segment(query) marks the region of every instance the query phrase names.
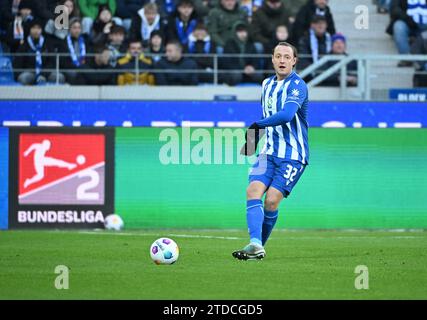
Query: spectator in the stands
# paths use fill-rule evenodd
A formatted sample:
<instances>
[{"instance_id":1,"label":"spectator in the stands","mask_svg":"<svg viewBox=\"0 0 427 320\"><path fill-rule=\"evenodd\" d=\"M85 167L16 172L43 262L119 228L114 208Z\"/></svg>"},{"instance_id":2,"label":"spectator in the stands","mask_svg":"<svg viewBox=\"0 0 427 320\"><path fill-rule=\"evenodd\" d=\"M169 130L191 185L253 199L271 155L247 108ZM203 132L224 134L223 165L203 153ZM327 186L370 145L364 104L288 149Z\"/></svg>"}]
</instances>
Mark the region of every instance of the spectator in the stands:
<instances>
[{"instance_id":1,"label":"spectator in the stands","mask_svg":"<svg viewBox=\"0 0 427 320\"><path fill-rule=\"evenodd\" d=\"M194 30L197 24L197 15L194 9L194 5L193 0L179 0L175 12L169 17L166 30L166 42L170 42L172 40L178 40L185 48L188 43L188 39L190 35Z\"/></svg>"},{"instance_id":2,"label":"spectator in the stands","mask_svg":"<svg viewBox=\"0 0 427 320\"><path fill-rule=\"evenodd\" d=\"M11 24L9 25L7 33L7 43L11 52L16 52L19 46L25 42L25 38L29 35L29 27L33 19L34 21L33 10L33 4L31 0L21 0L18 7L18 10Z\"/></svg>"},{"instance_id":3,"label":"spectator in the stands","mask_svg":"<svg viewBox=\"0 0 427 320\"><path fill-rule=\"evenodd\" d=\"M61 56L61 69L67 69L64 73L66 78L66 82L73 85L85 85L85 78L81 71L87 68L87 54L91 52L91 48L89 46L89 42L86 36L82 34L82 27L81 22L77 17L70 20L69 34L63 41L60 51L66 54L65 56Z\"/></svg>"},{"instance_id":4,"label":"spectator in the stands","mask_svg":"<svg viewBox=\"0 0 427 320\"><path fill-rule=\"evenodd\" d=\"M129 31L131 26L132 18L139 9L143 7L144 3L146 3L146 0L116 0L117 9L116 12L116 16L123 20L123 26L126 30L127 33Z\"/></svg>"},{"instance_id":5,"label":"spectator in the stands","mask_svg":"<svg viewBox=\"0 0 427 320\"><path fill-rule=\"evenodd\" d=\"M20 45L17 52L19 55L15 57L14 63L14 67L16 71L16 80L23 85L44 84L47 82L56 82L56 75L55 71L49 70L55 67L53 59L47 54L51 53L51 46L49 42L42 34L43 21L35 19L31 21L29 34L25 39L24 43ZM58 76L58 83L64 83L64 76L59 73Z\"/></svg>"},{"instance_id":6,"label":"spectator in the stands","mask_svg":"<svg viewBox=\"0 0 427 320\"><path fill-rule=\"evenodd\" d=\"M115 80L116 76L112 67L110 61L112 57L112 53L110 49L105 46L101 45L94 48L94 56L91 56L88 60L87 69L84 74L86 81L86 85L112 85L116 84Z\"/></svg>"},{"instance_id":7,"label":"spectator in the stands","mask_svg":"<svg viewBox=\"0 0 427 320\"><path fill-rule=\"evenodd\" d=\"M198 75L194 72L188 72L197 70L197 65L194 59L183 57L183 48L179 41L173 40L166 44L166 58L161 59L155 66L155 69L164 70L172 70L175 72L159 72L155 74L156 81L156 85L173 85L178 86L197 85L198 81Z\"/></svg>"},{"instance_id":8,"label":"spectator in the stands","mask_svg":"<svg viewBox=\"0 0 427 320\"><path fill-rule=\"evenodd\" d=\"M158 6L154 3L146 3L144 7L138 10L137 14L133 17L131 26L130 37L134 39L138 39L142 41L143 47L147 48L151 33L155 30L158 30L164 34L165 24L161 18L158 12Z\"/></svg>"},{"instance_id":9,"label":"spectator in the stands","mask_svg":"<svg viewBox=\"0 0 427 320\"><path fill-rule=\"evenodd\" d=\"M427 87L427 61L425 60L423 61L417 61L415 64L415 71L414 75L413 80L414 87ZM427 55L427 30L419 34L413 44L411 49L411 53L416 54L423 55Z\"/></svg>"},{"instance_id":10,"label":"spectator in the stands","mask_svg":"<svg viewBox=\"0 0 427 320\"><path fill-rule=\"evenodd\" d=\"M342 56L347 56L346 37L342 34L337 32L332 38L332 49L330 53L331 55ZM347 69L346 82L347 86L357 86L357 60L353 60L347 65ZM340 77L341 79L340 71L338 71L321 83L322 86L340 86ZM325 64L324 70L328 69L340 61L338 60L334 61L330 61Z\"/></svg>"},{"instance_id":11,"label":"spectator in the stands","mask_svg":"<svg viewBox=\"0 0 427 320\"><path fill-rule=\"evenodd\" d=\"M126 53L127 49L127 46L125 42L125 34L126 32L124 27L115 25L111 27L111 30L108 36L108 43L107 47L111 52L111 56L110 63L112 67L115 67L119 58Z\"/></svg>"},{"instance_id":12,"label":"spectator in the stands","mask_svg":"<svg viewBox=\"0 0 427 320\"><path fill-rule=\"evenodd\" d=\"M153 63L156 63L161 60L165 53L165 49L163 36L161 32L160 32L156 30L151 33L149 45L147 53L148 52L151 56L152 61L153 59Z\"/></svg>"},{"instance_id":13,"label":"spectator in the stands","mask_svg":"<svg viewBox=\"0 0 427 320\"><path fill-rule=\"evenodd\" d=\"M144 85L154 85L154 77L149 71L152 67L152 60L144 55L142 43L139 39L130 39L128 45L128 50L125 56L118 60L117 69L121 69L125 71L117 77L117 85L133 85L137 84Z\"/></svg>"},{"instance_id":14,"label":"spectator in the stands","mask_svg":"<svg viewBox=\"0 0 427 320\"><path fill-rule=\"evenodd\" d=\"M411 37L415 37L422 32L427 30L427 2L424 0L393 0L392 2L390 11L391 21L386 31L393 36L399 54L410 54L410 41ZM398 65L402 67L412 65L412 61L407 61L401 60Z\"/></svg>"},{"instance_id":15,"label":"spectator in the stands","mask_svg":"<svg viewBox=\"0 0 427 320\"><path fill-rule=\"evenodd\" d=\"M243 56L246 55L251 55L256 54L255 46L249 36L249 29L247 24L243 22L237 22L234 27L234 37L227 41L224 50L224 54L238 54L238 57L228 57L220 59L220 65L221 69L225 69L233 72L226 73L221 76L223 82L229 85L233 86L240 83L261 83L264 74L256 72L259 67L259 59L252 56Z\"/></svg>"},{"instance_id":16,"label":"spectator in the stands","mask_svg":"<svg viewBox=\"0 0 427 320\"><path fill-rule=\"evenodd\" d=\"M327 30L327 22L325 16L314 16L312 19L310 28L302 38L300 38L298 49L299 54L301 57L298 65L299 69L303 69L313 63L317 62L322 56L327 54L331 52L332 44L331 36Z\"/></svg>"},{"instance_id":17,"label":"spectator in the stands","mask_svg":"<svg viewBox=\"0 0 427 320\"><path fill-rule=\"evenodd\" d=\"M289 16L289 20L290 24L293 24L295 21L297 13L298 13L302 6L304 6L307 2L307 0L285 0L285 6L288 12Z\"/></svg>"},{"instance_id":18,"label":"spectator in the stands","mask_svg":"<svg viewBox=\"0 0 427 320\"><path fill-rule=\"evenodd\" d=\"M190 35L187 49L189 54L198 54L202 55L213 54L216 52L215 44L208 33L207 27L199 22L192 34ZM194 58L199 70L203 70L203 73L199 73L198 77L199 83L213 83L213 71L214 63L213 56L198 56Z\"/></svg>"},{"instance_id":19,"label":"spectator in the stands","mask_svg":"<svg viewBox=\"0 0 427 320\"><path fill-rule=\"evenodd\" d=\"M111 29L115 24L112 19L113 17L111 12L108 6L103 5L99 6L99 11L97 16L95 20L90 34L90 38L94 46L102 46L106 44L108 40L108 37L111 31Z\"/></svg>"},{"instance_id":20,"label":"spectator in the stands","mask_svg":"<svg viewBox=\"0 0 427 320\"><path fill-rule=\"evenodd\" d=\"M280 24L276 27L273 38L270 41L264 48L264 53L269 55L270 56L266 59L265 68L265 69L269 70L273 70L273 66L272 62L271 57L270 55L273 53L273 49L276 47L279 42L287 42L289 38L289 34L288 27L285 25L280 25Z\"/></svg>"},{"instance_id":21,"label":"spectator in the stands","mask_svg":"<svg viewBox=\"0 0 427 320\"><path fill-rule=\"evenodd\" d=\"M116 11L116 0L78 0L81 13L83 18L82 21L82 34L90 34L93 24L98 15L99 11L99 7L106 4L109 8L113 16L115 15Z\"/></svg>"},{"instance_id":22,"label":"spectator in the stands","mask_svg":"<svg viewBox=\"0 0 427 320\"><path fill-rule=\"evenodd\" d=\"M247 16L244 10L239 7L239 3L235 0L219 0L219 5L211 10L210 11L208 17L208 22L207 26L210 34L213 40L217 46L217 53L221 54L223 52L226 42L234 37L234 32L233 27L236 22L247 22Z\"/></svg>"},{"instance_id":23,"label":"spectator in the stands","mask_svg":"<svg viewBox=\"0 0 427 320\"><path fill-rule=\"evenodd\" d=\"M302 7L301 8L297 15L291 31L291 43L297 46L301 37L310 29L310 25L312 20L314 16L322 16L326 19L327 25L327 31L330 35L334 35L336 32L334 20L330 9L328 5L328 0L308 0L307 4Z\"/></svg>"},{"instance_id":24,"label":"spectator in the stands","mask_svg":"<svg viewBox=\"0 0 427 320\"><path fill-rule=\"evenodd\" d=\"M54 47L57 48L59 47L61 42L68 36L68 29L67 25L62 28L57 28L55 25L55 19L49 19L46 24L44 30L47 36L51 40ZM67 14L69 22L71 18L80 18L80 12L78 6L74 0L62 0L57 3L61 6L64 6L64 14Z\"/></svg>"},{"instance_id":25,"label":"spectator in the stands","mask_svg":"<svg viewBox=\"0 0 427 320\"><path fill-rule=\"evenodd\" d=\"M274 39L276 27L284 24L287 28L289 25L289 15L287 9L286 9L282 0L266 0L260 8L254 13L252 21L252 25L253 41L261 48L257 48L259 53L263 53L265 47L269 46L272 40Z\"/></svg>"}]
</instances>

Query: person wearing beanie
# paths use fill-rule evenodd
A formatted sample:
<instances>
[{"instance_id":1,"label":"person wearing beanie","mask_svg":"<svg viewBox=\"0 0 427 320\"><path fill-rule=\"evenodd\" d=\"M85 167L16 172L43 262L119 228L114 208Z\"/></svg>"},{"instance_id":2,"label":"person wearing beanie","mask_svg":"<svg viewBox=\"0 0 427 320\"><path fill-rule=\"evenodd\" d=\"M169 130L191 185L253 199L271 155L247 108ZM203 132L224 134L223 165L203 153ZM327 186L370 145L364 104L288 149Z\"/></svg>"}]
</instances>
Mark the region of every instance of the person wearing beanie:
<instances>
[{"instance_id":1,"label":"person wearing beanie","mask_svg":"<svg viewBox=\"0 0 427 320\"><path fill-rule=\"evenodd\" d=\"M338 33L331 37L332 45L330 54L336 56L340 58L348 55L346 51L346 45L347 41L345 35ZM357 61L353 59L347 66L347 75L346 82L347 86L357 86ZM340 86L340 70L332 75L320 84L322 86ZM338 58L337 60L332 60L325 64L324 71L330 68L334 65L339 62Z\"/></svg>"}]
</instances>

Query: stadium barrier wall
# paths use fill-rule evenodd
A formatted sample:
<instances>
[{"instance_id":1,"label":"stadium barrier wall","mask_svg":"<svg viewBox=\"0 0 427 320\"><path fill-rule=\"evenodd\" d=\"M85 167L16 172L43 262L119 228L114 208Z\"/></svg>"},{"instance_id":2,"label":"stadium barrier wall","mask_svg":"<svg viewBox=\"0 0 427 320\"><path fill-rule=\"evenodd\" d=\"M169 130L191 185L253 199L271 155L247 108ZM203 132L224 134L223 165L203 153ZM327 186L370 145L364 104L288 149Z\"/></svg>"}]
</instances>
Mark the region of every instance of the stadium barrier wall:
<instances>
[{"instance_id":1,"label":"stadium barrier wall","mask_svg":"<svg viewBox=\"0 0 427 320\"><path fill-rule=\"evenodd\" d=\"M115 126L115 175L115 211L124 217L127 227L134 228L180 227L185 228L245 228L244 207L248 170L251 163L217 164L162 164L158 156L165 142L159 140L161 132L169 128L119 128L130 126L168 126L193 125L201 127L237 127L230 130L237 130L260 117L259 102L215 101L211 102L197 101L4 101L0 102L0 124L4 126L22 125L41 126L53 126L55 128L34 129L55 132L57 126ZM292 195L282 206L278 227L299 228L427 228L426 171L427 131L423 129L373 129L378 128L423 128L427 126L427 109L423 103L393 103L313 102L310 106L310 131L311 163ZM9 128L0 128L0 228L5 228L8 223L8 183L7 177ZM215 128L203 128L198 132L213 137ZM226 144L223 150L232 150L243 141L234 141L232 146ZM326 129L325 127L347 127L363 129ZM175 128L180 136L183 129ZM11 167L18 164L10 162Z\"/></svg>"},{"instance_id":2,"label":"stadium barrier wall","mask_svg":"<svg viewBox=\"0 0 427 320\"><path fill-rule=\"evenodd\" d=\"M103 101L23 100L0 100L0 126L101 126L125 127L134 126L178 126L185 125L209 127L243 127L262 117L259 101ZM314 101L310 103L309 121L310 127L374 127L378 128L393 127L427 127L427 110L425 103L405 102L344 102L332 101L326 102Z\"/></svg>"}]
</instances>

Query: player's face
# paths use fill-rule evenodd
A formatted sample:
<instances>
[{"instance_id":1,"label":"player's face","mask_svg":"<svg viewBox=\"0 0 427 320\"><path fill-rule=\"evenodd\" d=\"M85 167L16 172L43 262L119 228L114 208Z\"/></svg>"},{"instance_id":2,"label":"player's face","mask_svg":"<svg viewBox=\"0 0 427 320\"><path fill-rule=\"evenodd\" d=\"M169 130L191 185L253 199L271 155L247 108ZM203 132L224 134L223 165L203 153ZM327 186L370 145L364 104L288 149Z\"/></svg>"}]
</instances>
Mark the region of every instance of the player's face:
<instances>
[{"instance_id":1,"label":"player's face","mask_svg":"<svg viewBox=\"0 0 427 320\"><path fill-rule=\"evenodd\" d=\"M278 80L282 80L288 76L292 71L293 67L296 63L296 58L291 47L281 45L275 47L274 53L272 57L272 61Z\"/></svg>"}]
</instances>

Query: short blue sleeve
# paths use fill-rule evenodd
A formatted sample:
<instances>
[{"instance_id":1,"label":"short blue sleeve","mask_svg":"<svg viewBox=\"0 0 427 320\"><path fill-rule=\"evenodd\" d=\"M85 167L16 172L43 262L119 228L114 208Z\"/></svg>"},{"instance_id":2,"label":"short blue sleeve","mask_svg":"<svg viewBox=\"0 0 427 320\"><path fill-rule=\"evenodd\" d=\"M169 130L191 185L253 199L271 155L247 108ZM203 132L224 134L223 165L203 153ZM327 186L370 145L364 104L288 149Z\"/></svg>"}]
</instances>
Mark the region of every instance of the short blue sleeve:
<instances>
[{"instance_id":1,"label":"short blue sleeve","mask_svg":"<svg viewBox=\"0 0 427 320\"><path fill-rule=\"evenodd\" d=\"M298 79L294 80L293 79L287 89L287 93L283 108L286 109L286 104L290 103L291 104L298 104L298 107L301 108L307 98L307 86L302 80Z\"/></svg>"}]
</instances>

